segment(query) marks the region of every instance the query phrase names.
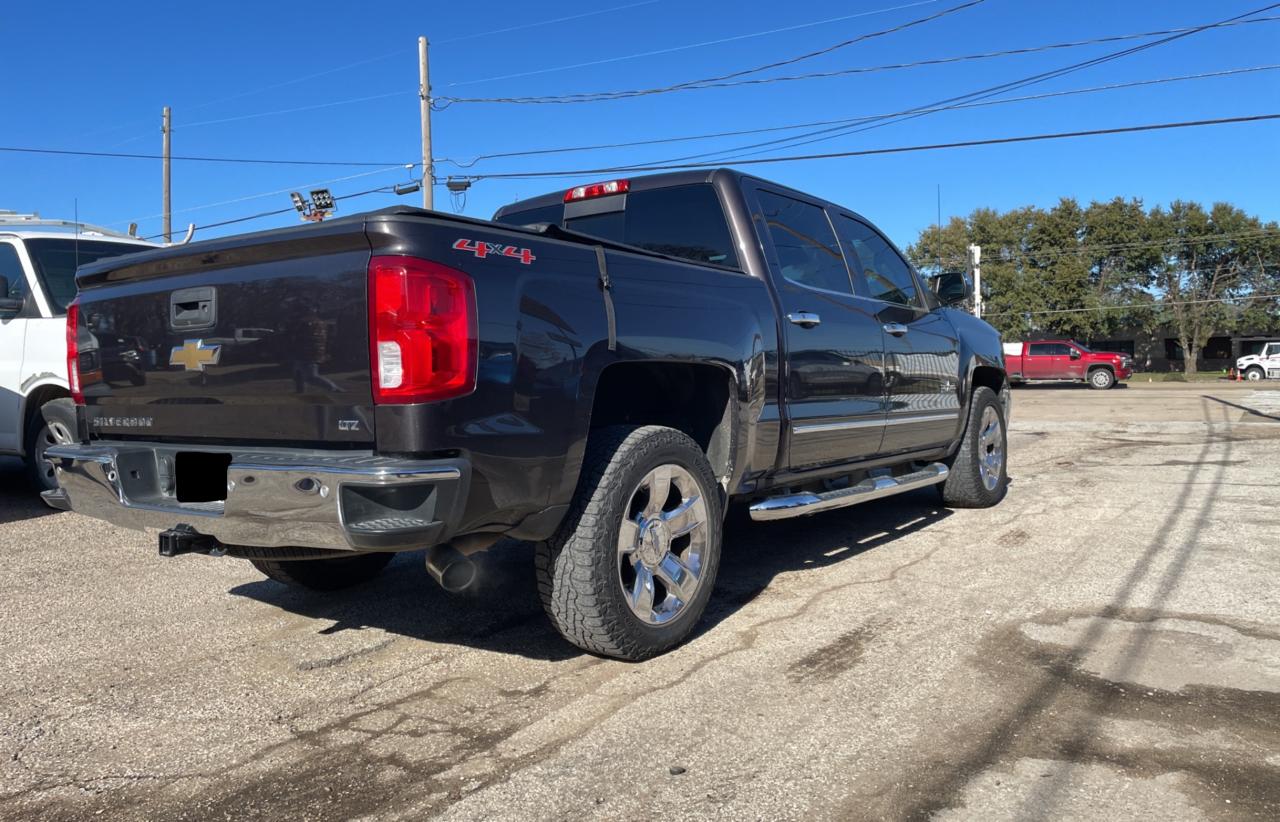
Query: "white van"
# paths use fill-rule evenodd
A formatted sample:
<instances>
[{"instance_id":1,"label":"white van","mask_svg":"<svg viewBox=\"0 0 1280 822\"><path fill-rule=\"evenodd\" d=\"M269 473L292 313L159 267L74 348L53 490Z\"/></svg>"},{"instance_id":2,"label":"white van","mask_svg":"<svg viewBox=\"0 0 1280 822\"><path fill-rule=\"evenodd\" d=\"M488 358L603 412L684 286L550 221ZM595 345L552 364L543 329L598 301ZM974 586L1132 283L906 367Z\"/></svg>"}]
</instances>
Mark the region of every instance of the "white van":
<instances>
[{"instance_id":1,"label":"white van","mask_svg":"<svg viewBox=\"0 0 1280 822\"><path fill-rule=\"evenodd\" d=\"M60 424L48 425L40 411L44 403L69 397L66 356L66 307L76 297L75 268L101 258L152 248L155 244L104 228L58 220L43 220L37 215L0 211L0 454L24 457L36 490L46 490L56 486L51 467L43 458L44 449L56 441L69 441L71 433Z\"/></svg>"}]
</instances>

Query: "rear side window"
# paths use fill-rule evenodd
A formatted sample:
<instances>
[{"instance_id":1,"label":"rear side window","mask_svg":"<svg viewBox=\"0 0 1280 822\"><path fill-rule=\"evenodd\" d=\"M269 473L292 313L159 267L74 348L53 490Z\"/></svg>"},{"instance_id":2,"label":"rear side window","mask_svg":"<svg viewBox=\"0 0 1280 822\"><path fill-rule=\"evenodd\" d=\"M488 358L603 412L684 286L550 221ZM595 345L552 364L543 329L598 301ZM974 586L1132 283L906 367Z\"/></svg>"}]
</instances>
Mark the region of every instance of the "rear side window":
<instances>
[{"instance_id":1,"label":"rear side window","mask_svg":"<svg viewBox=\"0 0 1280 822\"><path fill-rule=\"evenodd\" d=\"M824 210L818 206L758 189L758 196L778 259L782 276L800 285L846 294L852 294L852 285L844 259L834 232Z\"/></svg>"},{"instance_id":2,"label":"rear side window","mask_svg":"<svg viewBox=\"0 0 1280 822\"><path fill-rule=\"evenodd\" d=\"M921 303L915 280L907 263L875 230L860 221L841 215L839 221L841 231L857 255L871 298L907 306L918 307Z\"/></svg>"},{"instance_id":3,"label":"rear side window","mask_svg":"<svg viewBox=\"0 0 1280 822\"><path fill-rule=\"evenodd\" d=\"M636 192L627 195L624 242L653 251L695 261L737 268L738 263L722 206L713 188L705 184L692 185Z\"/></svg>"},{"instance_id":4,"label":"rear side window","mask_svg":"<svg viewBox=\"0 0 1280 822\"><path fill-rule=\"evenodd\" d=\"M568 229L693 261L735 268L739 265L723 208L712 186L705 184L690 185L631 192L618 200L626 205L624 209L586 215L564 220L564 206L555 205L504 214L497 221L509 225L527 225L535 223L556 223Z\"/></svg>"},{"instance_id":5,"label":"rear side window","mask_svg":"<svg viewBox=\"0 0 1280 822\"><path fill-rule=\"evenodd\" d=\"M544 223L561 224L564 210L562 203L515 212L511 212L495 218L496 222L508 225L523 226Z\"/></svg>"},{"instance_id":6,"label":"rear side window","mask_svg":"<svg viewBox=\"0 0 1280 822\"><path fill-rule=\"evenodd\" d=\"M38 278L41 282L55 312L62 313L77 294L75 276L77 268L104 258L148 250L147 246L99 241L76 240L72 238L44 238L25 240L27 251L32 260Z\"/></svg>"}]
</instances>

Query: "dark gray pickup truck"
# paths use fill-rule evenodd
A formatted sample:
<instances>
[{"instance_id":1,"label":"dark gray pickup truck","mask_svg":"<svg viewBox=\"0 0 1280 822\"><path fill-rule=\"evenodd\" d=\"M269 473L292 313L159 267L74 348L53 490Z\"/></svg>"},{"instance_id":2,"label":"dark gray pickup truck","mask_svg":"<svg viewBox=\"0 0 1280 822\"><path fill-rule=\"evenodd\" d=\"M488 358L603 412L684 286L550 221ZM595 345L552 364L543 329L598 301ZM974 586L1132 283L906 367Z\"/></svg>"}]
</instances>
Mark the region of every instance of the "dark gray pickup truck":
<instances>
[{"instance_id":1,"label":"dark gray pickup truck","mask_svg":"<svg viewBox=\"0 0 1280 822\"><path fill-rule=\"evenodd\" d=\"M506 537L537 542L535 573L547 612L565 638L590 652L638 660L671 648L690 633L712 595L727 504L746 503L752 519L768 521L820 512L934 484L948 506L994 506L1005 494L1008 393L999 337L992 328L954 306L968 297L966 284L934 292L874 226L849 209L732 170L659 175L584 185L503 207L491 222L402 207L315 224L155 250L82 267L68 329L69 367L77 408L78 442L49 449L62 487L45 495L49 503L132 528L159 528L162 555L196 552L247 558L272 579L326 591L368 581L398 552L425 548L430 572L451 591L466 587L476 572L471 557ZM133 379L114 379L106 337L138 340Z\"/></svg>"}]
</instances>

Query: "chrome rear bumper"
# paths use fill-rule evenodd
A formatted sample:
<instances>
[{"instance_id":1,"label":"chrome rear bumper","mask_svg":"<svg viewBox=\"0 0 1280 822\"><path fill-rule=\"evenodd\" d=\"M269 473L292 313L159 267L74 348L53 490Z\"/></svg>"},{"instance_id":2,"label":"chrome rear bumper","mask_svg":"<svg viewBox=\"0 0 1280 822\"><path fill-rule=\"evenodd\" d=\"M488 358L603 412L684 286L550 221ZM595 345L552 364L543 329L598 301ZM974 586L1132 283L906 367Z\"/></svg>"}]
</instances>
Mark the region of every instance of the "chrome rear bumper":
<instances>
[{"instance_id":1,"label":"chrome rear bumper","mask_svg":"<svg viewBox=\"0 0 1280 822\"><path fill-rule=\"evenodd\" d=\"M182 523L227 545L322 548L336 550L409 550L432 545L448 537L449 523L457 522L469 477L469 465L463 460L416 461L396 460L364 452L323 452L294 449L219 449L156 444L114 443L59 445L46 451L57 472L60 489L45 494L48 503L127 528L168 530ZM177 454L186 452L229 454L226 500L209 502L179 502L175 493Z\"/></svg>"}]
</instances>

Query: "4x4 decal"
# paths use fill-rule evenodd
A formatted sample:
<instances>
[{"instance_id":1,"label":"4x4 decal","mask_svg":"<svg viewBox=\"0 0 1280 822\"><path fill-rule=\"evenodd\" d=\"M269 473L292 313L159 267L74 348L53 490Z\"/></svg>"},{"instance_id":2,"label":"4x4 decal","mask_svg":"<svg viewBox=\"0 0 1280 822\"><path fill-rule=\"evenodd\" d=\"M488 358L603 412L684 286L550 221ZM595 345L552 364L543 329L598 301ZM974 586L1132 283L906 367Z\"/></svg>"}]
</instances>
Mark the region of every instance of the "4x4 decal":
<instances>
[{"instance_id":1,"label":"4x4 decal","mask_svg":"<svg viewBox=\"0 0 1280 822\"><path fill-rule=\"evenodd\" d=\"M463 238L456 241L453 245L453 249L473 253L478 259L483 259L490 255L511 257L519 260L522 264L529 265L536 259L530 248L518 248L514 246L472 240Z\"/></svg>"}]
</instances>

